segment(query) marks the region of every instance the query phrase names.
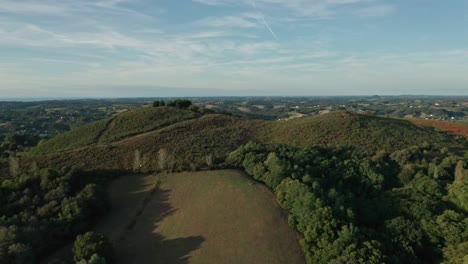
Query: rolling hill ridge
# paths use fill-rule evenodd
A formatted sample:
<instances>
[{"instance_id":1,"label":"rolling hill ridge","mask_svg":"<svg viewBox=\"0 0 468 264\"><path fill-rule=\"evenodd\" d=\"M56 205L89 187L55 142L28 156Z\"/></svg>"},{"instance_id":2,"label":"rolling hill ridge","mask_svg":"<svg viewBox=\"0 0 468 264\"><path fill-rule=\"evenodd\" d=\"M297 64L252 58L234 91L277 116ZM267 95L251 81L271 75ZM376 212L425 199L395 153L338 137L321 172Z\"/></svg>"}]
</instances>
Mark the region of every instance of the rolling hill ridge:
<instances>
[{"instance_id":1,"label":"rolling hill ridge","mask_svg":"<svg viewBox=\"0 0 468 264\"><path fill-rule=\"evenodd\" d=\"M349 148L361 153L371 154L381 150L389 152L417 145L428 144L438 147L456 147L460 145L451 137L426 128L416 126L409 121L347 112L335 112L322 115L283 121L267 121L214 113L204 114L196 111L171 107L145 107L123 113L111 118L80 127L51 139L32 150L25 159L26 163L36 161L39 166L63 166L68 164L86 168L106 169L132 171L156 171L163 168L174 170L193 170L221 163L229 153L239 146L251 141L267 144L282 144L298 147L314 147L333 148L340 147Z\"/></svg>"}]
</instances>

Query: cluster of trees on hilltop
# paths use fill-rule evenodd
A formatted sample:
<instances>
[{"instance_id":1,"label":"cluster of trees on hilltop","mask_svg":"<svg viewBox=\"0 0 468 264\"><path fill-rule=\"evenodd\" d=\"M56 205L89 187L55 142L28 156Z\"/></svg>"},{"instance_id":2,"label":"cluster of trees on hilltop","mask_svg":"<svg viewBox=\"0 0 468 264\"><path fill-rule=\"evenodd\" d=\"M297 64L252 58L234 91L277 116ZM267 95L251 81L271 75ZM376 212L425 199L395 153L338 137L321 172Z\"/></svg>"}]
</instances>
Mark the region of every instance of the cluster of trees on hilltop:
<instances>
[{"instance_id":1,"label":"cluster of trees on hilltop","mask_svg":"<svg viewBox=\"0 0 468 264\"><path fill-rule=\"evenodd\" d=\"M304 236L301 242L308 263L440 263L463 263L468 247L467 187L468 175L463 159L427 146L400 150L393 153L380 152L370 157L357 157L345 150L305 149L277 145L271 146L248 143L230 154L226 162L242 168L250 175L273 189L281 206L289 212L289 224Z\"/></svg>"},{"instance_id":2,"label":"cluster of trees on hilltop","mask_svg":"<svg viewBox=\"0 0 468 264\"><path fill-rule=\"evenodd\" d=\"M0 263L4 264L15 263L35 263L72 239L78 234L83 232L90 228L94 222L108 210L109 206L107 196L100 181L104 178L89 173L74 169L65 168L60 170L50 169L32 169L29 173L24 173L2 181L0 188Z\"/></svg>"},{"instance_id":3,"label":"cluster of trees on hilltop","mask_svg":"<svg viewBox=\"0 0 468 264\"><path fill-rule=\"evenodd\" d=\"M192 102L192 101L185 99L177 99L173 101L169 100L167 103L162 100L154 101L152 105L154 107L165 107L163 106L171 107L175 107L181 109L186 109L194 112L198 112L202 114L207 114L214 113L214 111L208 109L196 107Z\"/></svg>"},{"instance_id":4,"label":"cluster of trees on hilltop","mask_svg":"<svg viewBox=\"0 0 468 264\"><path fill-rule=\"evenodd\" d=\"M168 101L167 104L162 100L156 101L153 102L153 107L163 107L161 106L175 107L183 109L186 109L192 106L192 102L190 100L182 99L177 99L173 101Z\"/></svg>"}]
</instances>

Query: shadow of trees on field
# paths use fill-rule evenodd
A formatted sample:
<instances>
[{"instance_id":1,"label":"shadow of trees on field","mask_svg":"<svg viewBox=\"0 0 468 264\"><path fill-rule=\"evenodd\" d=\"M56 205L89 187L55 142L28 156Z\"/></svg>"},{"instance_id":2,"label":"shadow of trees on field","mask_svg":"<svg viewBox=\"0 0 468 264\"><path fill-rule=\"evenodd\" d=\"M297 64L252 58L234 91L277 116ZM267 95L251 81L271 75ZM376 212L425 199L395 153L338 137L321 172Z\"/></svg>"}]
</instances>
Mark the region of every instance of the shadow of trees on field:
<instances>
[{"instance_id":1,"label":"shadow of trees on field","mask_svg":"<svg viewBox=\"0 0 468 264\"><path fill-rule=\"evenodd\" d=\"M147 196L140 200L140 204L136 205L134 216L125 218L130 220L125 226L118 238L113 242L115 249L117 263L142 263L164 263L185 264L189 262L191 252L198 249L205 240L203 236L194 236L169 239L155 232L156 229L163 220L177 211L169 202L170 191L159 189L156 185L144 194ZM142 192L136 192L134 190L127 195L136 195ZM146 185L142 184L142 188Z\"/></svg>"},{"instance_id":2,"label":"shadow of trees on field","mask_svg":"<svg viewBox=\"0 0 468 264\"><path fill-rule=\"evenodd\" d=\"M190 258L189 253L199 248L205 240L202 236L194 236L181 238L171 239L165 239L161 235L156 235L156 239L159 240L158 245L154 249L154 258L148 259L148 263L187 264ZM143 263L142 261L137 263Z\"/></svg>"}]
</instances>

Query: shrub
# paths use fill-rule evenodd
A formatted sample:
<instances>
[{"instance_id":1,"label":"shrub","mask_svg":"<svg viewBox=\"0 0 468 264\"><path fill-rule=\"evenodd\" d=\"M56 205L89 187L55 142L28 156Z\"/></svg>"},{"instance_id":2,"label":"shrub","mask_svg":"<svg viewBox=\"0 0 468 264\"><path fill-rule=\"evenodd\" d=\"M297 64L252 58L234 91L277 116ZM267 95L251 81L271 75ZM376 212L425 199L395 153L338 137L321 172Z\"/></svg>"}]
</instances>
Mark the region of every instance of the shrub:
<instances>
[{"instance_id":1,"label":"shrub","mask_svg":"<svg viewBox=\"0 0 468 264\"><path fill-rule=\"evenodd\" d=\"M74 262L86 261L90 260L93 256L93 255L97 255L106 260L106 263L112 263L113 257L113 249L111 244L108 240L104 235L91 232L87 232L82 235L78 235L74 243L73 249L74 257Z\"/></svg>"}]
</instances>

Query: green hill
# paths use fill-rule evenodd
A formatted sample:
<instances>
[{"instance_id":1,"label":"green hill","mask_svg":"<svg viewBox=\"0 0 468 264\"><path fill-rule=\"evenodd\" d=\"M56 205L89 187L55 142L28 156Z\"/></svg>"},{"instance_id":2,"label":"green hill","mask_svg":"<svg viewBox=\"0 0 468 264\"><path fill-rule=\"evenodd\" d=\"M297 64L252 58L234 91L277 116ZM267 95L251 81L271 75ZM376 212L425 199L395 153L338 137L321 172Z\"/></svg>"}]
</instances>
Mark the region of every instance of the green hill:
<instances>
[{"instance_id":1,"label":"green hill","mask_svg":"<svg viewBox=\"0 0 468 264\"><path fill-rule=\"evenodd\" d=\"M53 138L42 144L34 149L33 153L37 154L52 153L62 151L75 149L92 145L96 145L114 142L123 138L166 127L179 122L196 118L202 115L198 113L171 107L146 107L122 113L114 117L96 122L77 128Z\"/></svg>"},{"instance_id":2,"label":"green hill","mask_svg":"<svg viewBox=\"0 0 468 264\"><path fill-rule=\"evenodd\" d=\"M95 144L99 138L100 134L106 127L112 119L108 119L102 120L73 129L66 133L61 134L47 141L40 144L31 151L31 153L36 154L51 153L63 151L70 150L91 145Z\"/></svg>"},{"instance_id":3,"label":"green hill","mask_svg":"<svg viewBox=\"0 0 468 264\"><path fill-rule=\"evenodd\" d=\"M155 111L143 110L126 113L123 117L117 116L112 123L120 125L112 125L101 135L103 139L87 145L74 144L77 148L59 148L55 146L66 146L68 140L81 133L85 137L91 137L86 134L86 129L78 129L46 142L31 152L25 160L36 161L40 167L53 166L77 166L85 168L112 169L130 171L155 171L162 167L177 170L195 169L201 166L209 166L213 163L224 160L225 156L239 146L246 143L255 137L256 128L262 121L253 120L225 115L215 114L201 115L188 110L162 108ZM132 116L137 120L154 120L145 125L141 122L137 122L140 126L131 124L126 127L134 128L127 138L123 136L112 136L111 131L115 131L120 135L124 135L124 125L119 124L115 120L133 120ZM88 126L94 128L93 124Z\"/></svg>"},{"instance_id":4,"label":"green hill","mask_svg":"<svg viewBox=\"0 0 468 264\"><path fill-rule=\"evenodd\" d=\"M436 146L447 146L456 145L452 138L442 134L423 128L416 126L405 120L345 112L336 112L332 113L309 117L266 123L262 141L265 143L273 143L284 144L297 147L310 147L314 146L327 147L349 147L365 153L374 153L380 150L392 151L426 143Z\"/></svg>"},{"instance_id":5,"label":"green hill","mask_svg":"<svg viewBox=\"0 0 468 264\"><path fill-rule=\"evenodd\" d=\"M309 147L316 146L328 148L343 147L353 149L362 154L374 154L381 149L389 152L417 145L429 144L436 147L455 147L459 145L451 137L425 128L416 126L405 120L344 112L338 112L315 116L282 121L264 121L220 114L201 114L197 112L170 107L147 107L120 114L115 117L78 128L45 142L33 150L24 160L35 161L41 166L78 166L86 168L111 169L148 172L164 168L174 170L191 170L218 164L233 150L251 140L267 144L282 144L298 147Z\"/></svg>"},{"instance_id":6,"label":"green hill","mask_svg":"<svg viewBox=\"0 0 468 264\"><path fill-rule=\"evenodd\" d=\"M172 107L147 107L123 113L115 117L107 130L104 131L100 140L100 143L110 143L133 135L137 135L146 132L155 130L169 126L183 121L197 118L201 116L201 114L192 111L188 111Z\"/></svg>"}]
</instances>

